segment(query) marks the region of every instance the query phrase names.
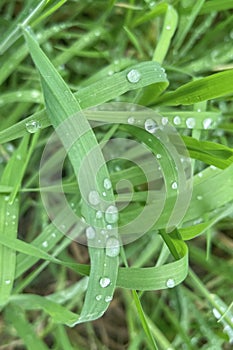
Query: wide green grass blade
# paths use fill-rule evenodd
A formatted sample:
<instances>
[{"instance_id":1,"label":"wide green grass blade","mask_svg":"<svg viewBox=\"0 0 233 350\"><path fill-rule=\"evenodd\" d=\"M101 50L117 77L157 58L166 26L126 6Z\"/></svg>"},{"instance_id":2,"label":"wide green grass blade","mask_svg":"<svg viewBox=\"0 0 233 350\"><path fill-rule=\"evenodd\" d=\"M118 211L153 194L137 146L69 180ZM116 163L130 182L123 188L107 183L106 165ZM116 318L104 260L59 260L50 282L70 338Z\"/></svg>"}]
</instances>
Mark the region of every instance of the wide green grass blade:
<instances>
[{"instance_id":1,"label":"wide green grass blade","mask_svg":"<svg viewBox=\"0 0 233 350\"><path fill-rule=\"evenodd\" d=\"M40 72L45 101L49 117L54 127L58 127L65 119L73 116L80 111L80 106L71 92L56 70L42 51L32 35L28 30L24 30L25 37L29 50L36 65ZM83 308L79 320L75 321L78 323L98 318L104 313L108 306L109 302L113 295L115 287L118 270L118 257L111 257L107 256L103 248L95 248L89 247L89 250L92 264L88 288ZM68 151L68 155L73 166L74 170L77 175L81 164L82 159L88 151L94 147L98 150L96 162L100 164L102 173L96 189L100 194L104 178L110 178L107 169L102 153L90 126L85 117L80 114L78 129L74 124L74 129L77 133L75 136L77 140ZM89 209L84 201L84 211L89 215L86 218L90 225L95 226L95 211ZM89 161L85 173L95 174L95 170L93 170L93 165ZM100 283L101 277L109 280L107 288L103 288ZM89 192L93 189L92 185L93 181L87 178L87 191ZM109 201L114 202L113 192L109 190ZM77 141L78 136L84 134L81 139ZM70 133L70 127L66 132L63 130L64 133ZM82 152L80 155L80 144L82 148ZM101 299L95 297L101 294Z\"/></svg>"}]
</instances>

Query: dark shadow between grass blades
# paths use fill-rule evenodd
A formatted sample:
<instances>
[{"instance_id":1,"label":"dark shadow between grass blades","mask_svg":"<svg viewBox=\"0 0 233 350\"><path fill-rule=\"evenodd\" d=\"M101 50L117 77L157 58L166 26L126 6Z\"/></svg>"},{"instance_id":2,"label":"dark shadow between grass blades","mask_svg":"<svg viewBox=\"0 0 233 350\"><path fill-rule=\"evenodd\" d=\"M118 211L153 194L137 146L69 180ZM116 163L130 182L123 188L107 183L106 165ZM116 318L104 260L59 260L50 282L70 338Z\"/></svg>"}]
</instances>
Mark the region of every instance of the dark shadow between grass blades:
<instances>
[{"instance_id":1,"label":"dark shadow between grass blades","mask_svg":"<svg viewBox=\"0 0 233 350\"><path fill-rule=\"evenodd\" d=\"M101 164L95 162L96 147L86 151L82 149L81 154L85 154L82 160L79 173L75 175L78 181L76 191L81 194L79 206L75 208L67 199L63 189L62 171L67 152L77 140L76 128L79 124L79 114L65 120L51 136L46 146L41 160L40 179L41 194L44 205L52 222L66 235L82 244L87 244L86 235L90 237L88 244L99 247L106 247L106 240L110 237L114 236L118 226L121 244L126 244L134 241L152 229L163 227L169 232L181 222L189 205L192 192L192 179L191 164L187 150L180 136L175 128L169 124L167 118L162 117L152 110L135 104L113 102L82 111L89 118L98 119L98 123L93 122L92 126L97 137L110 173L110 179L101 180ZM86 219L85 213L80 213L81 201L85 201L89 209L95 212L95 225L90 226ZM116 203L112 203L108 196L108 189L114 190ZM92 164L93 173L89 175L86 171L88 162ZM87 180L93 187L92 194L85 184ZM88 139L88 130L78 137ZM112 208L110 220L107 214L108 207ZM94 191L97 183L102 190L98 192ZM94 240L97 231L103 234L98 234L98 240ZM139 174L137 178L133 175L135 170ZM66 145L66 151L63 147L62 143Z\"/></svg>"}]
</instances>

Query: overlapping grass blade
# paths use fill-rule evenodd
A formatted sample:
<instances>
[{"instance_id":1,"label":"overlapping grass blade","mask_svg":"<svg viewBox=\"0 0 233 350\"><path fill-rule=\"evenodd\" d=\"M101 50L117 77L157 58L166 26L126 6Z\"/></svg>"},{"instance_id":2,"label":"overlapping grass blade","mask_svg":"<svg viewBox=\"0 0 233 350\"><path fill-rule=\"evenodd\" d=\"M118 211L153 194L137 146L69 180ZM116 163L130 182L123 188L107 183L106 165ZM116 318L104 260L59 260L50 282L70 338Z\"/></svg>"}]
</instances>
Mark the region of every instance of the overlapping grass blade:
<instances>
[{"instance_id":1,"label":"overlapping grass blade","mask_svg":"<svg viewBox=\"0 0 233 350\"><path fill-rule=\"evenodd\" d=\"M4 238L15 239L17 236L18 216L19 206L19 199L16 192L12 199L10 195L0 194L0 236ZM7 302L13 286L15 273L16 257L16 252L12 249L10 249L1 245L0 248L0 303L1 307ZM3 173L0 181L3 186L12 186L13 190L17 188L22 179L24 169L24 165L26 160L29 137L25 137L16 151L9 161Z\"/></svg>"}]
</instances>

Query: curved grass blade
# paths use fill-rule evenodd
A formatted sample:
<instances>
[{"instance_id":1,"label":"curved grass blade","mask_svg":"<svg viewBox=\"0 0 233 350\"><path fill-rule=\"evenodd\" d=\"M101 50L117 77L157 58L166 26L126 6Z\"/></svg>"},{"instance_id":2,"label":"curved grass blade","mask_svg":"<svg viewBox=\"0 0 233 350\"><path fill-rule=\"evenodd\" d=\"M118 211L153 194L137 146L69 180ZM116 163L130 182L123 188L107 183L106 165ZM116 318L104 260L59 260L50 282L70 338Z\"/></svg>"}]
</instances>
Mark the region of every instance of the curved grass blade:
<instances>
[{"instance_id":1,"label":"curved grass blade","mask_svg":"<svg viewBox=\"0 0 233 350\"><path fill-rule=\"evenodd\" d=\"M80 106L66 84L40 48L33 36L29 31L24 29L24 35L31 55L41 75L41 79L47 111L52 124L55 128L62 124L66 118L72 117L80 111ZM118 257L108 257L103 248L95 248L89 247L89 251L91 259L91 269L89 283L83 308L80 317L73 324L92 320L101 316L105 311L110 303L106 300L110 301L114 292L118 270ZM68 151L68 155L74 168L75 174L78 174L82 160L91 148L97 149L97 156L96 163L102 166L99 182L97 182L97 191L100 193L101 186L104 178L109 178L108 171L100 148L93 132L89 124L84 116L80 114L79 125L73 124L66 128L70 136L70 127L73 128L77 140ZM90 209L84 200L83 209L87 216L86 218L90 225L95 226L95 211ZM93 164L87 161L86 170L87 174L95 174L95 167L93 170ZM109 282L106 288L102 288L100 282L101 278L107 278ZM87 189L91 190L92 181L87 176ZM114 204L114 197L112 191L109 191L109 198ZM101 300L96 299L96 295L101 295ZM67 143L64 144L64 138L63 143L67 148ZM77 138L83 134L80 139ZM79 145L81 145L81 153Z\"/></svg>"}]
</instances>

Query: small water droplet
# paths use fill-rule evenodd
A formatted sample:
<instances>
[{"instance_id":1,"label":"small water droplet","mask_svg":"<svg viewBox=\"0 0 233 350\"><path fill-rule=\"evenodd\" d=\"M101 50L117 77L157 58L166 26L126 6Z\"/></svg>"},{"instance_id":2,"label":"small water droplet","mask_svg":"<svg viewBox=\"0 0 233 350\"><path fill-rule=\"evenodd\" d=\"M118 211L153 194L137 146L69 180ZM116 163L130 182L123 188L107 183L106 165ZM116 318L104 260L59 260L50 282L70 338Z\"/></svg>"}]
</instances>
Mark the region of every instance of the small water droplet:
<instances>
[{"instance_id":1,"label":"small water droplet","mask_svg":"<svg viewBox=\"0 0 233 350\"><path fill-rule=\"evenodd\" d=\"M110 285L111 282L109 278L107 277L102 277L99 282L101 287L104 288L105 288Z\"/></svg>"},{"instance_id":2,"label":"small water droplet","mask_svg":"<svg viewBox=\"0 0 233 350\"><path fill-rule=\"evenodd\" d=\"M8 285L11 283L11 280L7 279L6 281L5 279L5 284Z\"/></svg>"},{"instance_id":3,"label":"small water droplet","mask_svg":"<svg viewBox=\"0 0 233 350\"><path fill-rule=\"evenodd\" d=\"M100 294L96 296L96 300L99 301L102 299L102 294L101 296Z\"/></svg>"},{"instance_id":4,"label":"small water droplet","mask_svg":"<svg viewBox=\"0 0 233 350\"><path fill-rule=\"evenodd\" d=\"M102 211L100 210L99 209L96 213L96 219L101 219L103 215Z\"/></svg>"},{"instance_id":5,"label":"small water droplet","mask_svg":"<svg viewBox=\"0 0 233 350\"><path fill-rule=\"evenodd\" d=\"M216 308L212 308L214 309L212 310L214 315L216 319L220 319L222 315L220 313Z\"/></svg>"},{"instance_id":6,"label":"small water droplet","mask_svg":"<svg viewBox=\"0 0 233 350\"><path fill-rule=\"evenodd\" d=\"M96 232L94 228L91 226L90 226L86 228L86 235L88 239L94 239L95 237Z\"/></svg>"},{"instance_id":7,"label":"small water droplet","mask_svg":"<svg viewBox=\"0 0 233 350\"><path fill-rule=\"evenodd\" d=\"M32 90L31 93L31 97L33 98L37 98L41 95L40 94L37 90Z\"/></svg>"},{"instance_id":8,"label":"small water droplet","mask_svg":"<svg viewBox=\"0 0 233 350\"><path fill-rule=\"evenodd\" d=\"M198 177L201 177L199 178L203 177L203 173L201 171L199 174L198 172Z\"/></svg>"},{"instance_id":9,"label":"small water droplet","mask_svg":"<svg viewBox=\"0 0 233 350\"><path fill-rule=\"evenodd\" d=\"M89 203L93 205L98 205L100 203L100 199L99 195L97 191L93 190L92 192L91 190L88 196Z\"/></svg>"},{"instance_id":10,"label":"small water droplet","mask_svg":"<svg viewBox=\"0 0 233 350\"><path fill-rule=\"evenodd\" d=\"M212 119L210 118L208 118L203 121L203 125L204 129L208 129L211 125L212 123Z\"/></svg>"},{"instance_id":11,"label":"small water droplet","mask_svg":"<svg viewBox=\"0 0 233 350\"><path fill-rule=\"evenodd\" d=\"M118 220L118 210L116 206L112 205L110 206L106 209L105 216L106 221L111 224L112 223L116 223Z\"/></svg>"},{"instance_id":12,"label":"small water droplet","mask_svg":"<svg viewBox=\"0 0 233 350\"><path fill-rule=\"evenodd\" d=\"M186 126L190 129L194 128L196 123L194 118L187 118L186 122Z\"/></svg>"},{"instance_id":13,"label":"small water droplet","mask_svg":"<svg viewBox=\"0 0 233 350\"><path fill-rule=\"evenodd\" d=\"M18 97L22 97L22 92L17 92L16 95Z\"/></svg>"},{"instance_id":14,"label":"small water droplet","mask_svg":"<svg viewBox=\"0 0 233 350\"><path fill-rule=\"evenodd\" d=\"M119 255L120 249L120 245L118 239L114 237L111 237L107 240L106 245L106 255L110 257L115 257Z\"/></svg>"},{"instance_id":15,"label":"small water droplet","mask_svg":"<svg viewBox=\"0 0 233 350\"><path fill-rule=\"evenodd\" d=\"M17 154L16 157L17 160L21 160L22 158L23 157L19 154Z\"/></svg>"},{"instance_id":16,"label":"small water droplet","mask_svg":"<svg viewBox=\"0 0 233 350\"><path fill-rule=\"evenodd\" d=\"M179 116L178 115L173 118L173 123L176 125L180 125L181 124L181 120Z\"/></svg>"},{"instance_id":17,"label":"small water droplet","mask_svg":"<svg viewBox=\"0 0 233 350\"><path fill-rule=\"evenodd\" d=\"M174 183L173 181L171 185L172 189L176 190L178 187L177 183L175 180Z\"/></svg>"},{"instance_id":18,"label":"small water droplet","mask_svg":"<svg viewBox=\"0 0 233 350\"><path fill-rule=\"evenodd\" d=\"M112 226L113 225L109 224L106 226L108 230L112 230Z\"/></svg>"},{"instance_id":19,"label":"small water droplet","mask_svg":"<svg viewBox=\"0 0 233 350\"><path fill-rule=\"evenodd\" d=\"M112 296L106 296L105 298L105 302L111 302L112 300Z\"/></svg>"},{"instance_id":20,"label":"small water droplet","mask_svg":"<svg viewBox=\"0 0 233 350\"><path fill-rule=\"evenodd\" d=\"M36 133L41 127L40 123L38 121L34 120L30 121L25 124L26 128L29 133Z\"/></svg>"},{"instance_id":21,"label":"small water droplet","mask_svg":"<svg viewBox=\"0 0 233 350\"><path fill-rule=\"evenodd\" d=\"M166 282L166 286L169 288L173 288L175 286L175 282L173 278L169 278Z\"/></svg>"},{"instance_id":22,"label":"small water droplet","mask_svg":"<svg viewBox=\"0 0 233 350\"><path fill-rule=\"evenodd\" d=\"M51 236L52 238L56 238L56 233L52 233Z\"/></svg>"},{"instance_id":23,"label":"small water droplet","mask_svg":"<svg viewBox=\"0 0 233 350\"><path fill-rule=\"evenodd\" d=\"M158 124L152 119L147 119L144 124L145 128L146 131L150 133L152 133L156 132L156 131L158 128Z\"/></svg>"},{"instance_id":24,"label":"small water droplet","mask_svg":"<svg viewBox=\"0 0 233 350\"><path fill-rule=\"evenodd\" d=\"M113 70L109 70L108 72L108 76L112 76L114 73L114 71Z\"/></svg>"},{"instance_id":25,"label":"small water droplet","mask_svg":"<svg viewBox=\"0 0 233 350\"><path fill-rule=\"evenodd\" d=\"M102 192L102 194L105 198L107 194L104 190L104 192Z\"/></svg>"},{"instance_id":26,"label":"small water droplet","mask_svg":"<svg viewBox=\"0 0 233 350\"><path fill-rule=\"evenodd\" d=\"M46 241L45 240L42 244L43 247L46 248L48 247L48 242Z\"/></svg>"},{"instance_id":27,"label":"small water droplet","mask_svg":"<svg viewBox=\"0 0 233 350\"><path fill-rule=\"evenodd\" d=\"M167 125L168 123L168 118L166 117L162 117L161 121L162 125Z\"/></svg>"},{"instance_id":28,"label":"small water droplet","mask_svg":"<svg viewBox=\"0 0 233 350\"><path fill-rule=\"evenodd\" d=\"M213 165L210 165L210 169L213 170L217 170L217 167Z\"/></svg>"},{"instance_id":29,"label":"small water droplet","mask_svg":"<svg viewBox=\"0 0 233 350\"><path fill-rule=\"evenodd\" d=\"M12 219L15 220L16 219L16 215L12 215Z\"/></svg>"},{"instance_id":30,"label":"small water droplet","mask_svg":"<svg viewBox=\"0 0 233 350\"><path fill-rule=\"evenodd\" d=\"M161 154L157 154L156 157L157 159L161 159L162 157L162 155Z\"/></svg>"},{"instance_id":31,"label":"small water droplet","mask_svg":"<svg viewBox=\"0 0 233 350\"><path fill-rule=\"evenodd\" d=\"M133 117L129 117L128 120L128 124L132 124L131 125L135 123L135 118Z\"/></svg>"},{"instance_id":32,"label":"small water droplet","mask_svg":"<svg viewBox=\"0 0 233 350\"><path fill-rule=\"evenodd\" d=\"M7 201L9 200L9 196L5 196L4 198L6 202Z\"/></svg>"},{"instance_id":33,"label":"small water droplet","mask_svg":"<svg viewBox=\"0 0 233 350\"><path fill-rule=\"evenodd\" d=\"M130 83L138 83L141 77L141 75L139 71L135 69L132 69L132 71L131 69L127 75L127 78Z\"/></svg>"},{"instance_id":34,"label":"small water droplet","mask_svg":"<svg viewBox=\"0 0 233 350\"><path fill-rule=\"evenodd\" d=\"M104 183L103 184L105 189L108 190L112 188L112 184L109 178L105 178L104 181Z\"/></svg>"},{"instance_id":35,"label":"small water droplet","mask_svg":"<svg viewBox=\"0 0 233 350\"><path fill-rule=\"evenodd\" d=\"M171 26L169 25L167 25L166 28L167 30L171 30Z\"/></svg>"},{"instance_id":36,"label":"small water droplet","mask_svg":"<svg viewBox=\"0 0 233 350\"><path fill-rule=\"evenodd\" d=\"M204 198L200 195L198 195L197 197L197 201L198 199L199 201L203 199Z\"/></svg>"}]
</instances>

